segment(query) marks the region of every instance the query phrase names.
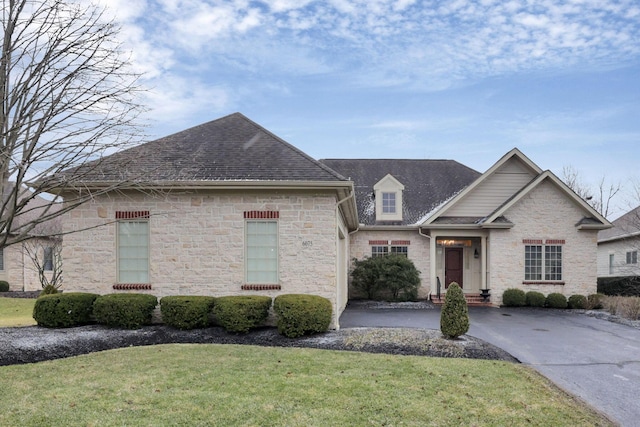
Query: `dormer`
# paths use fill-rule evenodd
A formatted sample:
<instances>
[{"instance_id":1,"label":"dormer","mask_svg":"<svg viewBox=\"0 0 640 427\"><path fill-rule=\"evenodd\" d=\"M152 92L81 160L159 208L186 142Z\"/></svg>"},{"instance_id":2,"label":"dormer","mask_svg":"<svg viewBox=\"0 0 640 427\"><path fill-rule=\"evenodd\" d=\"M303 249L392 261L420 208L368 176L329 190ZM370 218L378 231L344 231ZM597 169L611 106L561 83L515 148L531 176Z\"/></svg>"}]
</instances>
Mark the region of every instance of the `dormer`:
<instances>
[{"instance_id":1,"label":"dormer","mask_svg":"<svg viewBox=\"0 0 640 427\"><path fill-rule=\"evenodd\" d=\"M375 184L373 188L374 189L376 205L376 221L403 221L403 216L402 208L403 204L403 195L404 185L390 174L388 174Z\"/></svg>"}]
</instances>

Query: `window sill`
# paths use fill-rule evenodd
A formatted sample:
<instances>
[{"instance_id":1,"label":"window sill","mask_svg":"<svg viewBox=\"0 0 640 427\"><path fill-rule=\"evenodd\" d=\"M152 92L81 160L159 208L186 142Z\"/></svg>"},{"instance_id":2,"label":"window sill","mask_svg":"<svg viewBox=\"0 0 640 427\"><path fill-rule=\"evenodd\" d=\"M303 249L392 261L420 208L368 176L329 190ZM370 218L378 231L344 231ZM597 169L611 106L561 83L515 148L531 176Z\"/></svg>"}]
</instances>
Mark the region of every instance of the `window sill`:
<instances>
[{"instance_id":1,"label":"window sill","mask_svg":"<svg viewBox=\"0 0 640 427\"><path fill-rule=\"evenodd\" d=\"M152 289L152 285L150 284L114 284L113 287L114 290L150 290Z\"/></svg>"},{"instance_id":2,"label":"window sill","mask_svg":"<svg viewBox=\"0 0 640 427\"><path fill-rule=\"evenodd\" d=\"M281 285L277 284L246 284L241 286L242 291L243 290L263 291L270 290L279 290L281 289Z\"/></svg>"},{"instance_id":3,"label":"window sill","mask_svg":"<svg viewBox=\"0 0 640 427\"><path fill-rule=\"evenodd\" d=\"M566 283L563 281L523 281L522 284L527 285L563 285Z\"/></svg>"}]
</instances>

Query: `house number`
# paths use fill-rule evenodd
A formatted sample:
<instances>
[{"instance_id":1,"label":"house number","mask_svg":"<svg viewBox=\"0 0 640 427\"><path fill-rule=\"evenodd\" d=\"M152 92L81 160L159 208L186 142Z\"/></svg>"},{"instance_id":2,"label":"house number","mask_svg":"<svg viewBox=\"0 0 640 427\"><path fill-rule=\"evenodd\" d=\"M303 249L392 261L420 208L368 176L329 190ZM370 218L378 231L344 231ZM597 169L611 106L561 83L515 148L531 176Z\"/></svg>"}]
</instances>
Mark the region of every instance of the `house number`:
<instances>
[{"instance_id":1,"label":"house number","mask_svg":"<svg viewBox=\"0 0 640 427\"><path fill-rule=\"evenodd\" d=\"M302 247L304 248L308 248L313 246L313 242L311 241L303 241L302 243Z\"/></svg>"}]
</instances>

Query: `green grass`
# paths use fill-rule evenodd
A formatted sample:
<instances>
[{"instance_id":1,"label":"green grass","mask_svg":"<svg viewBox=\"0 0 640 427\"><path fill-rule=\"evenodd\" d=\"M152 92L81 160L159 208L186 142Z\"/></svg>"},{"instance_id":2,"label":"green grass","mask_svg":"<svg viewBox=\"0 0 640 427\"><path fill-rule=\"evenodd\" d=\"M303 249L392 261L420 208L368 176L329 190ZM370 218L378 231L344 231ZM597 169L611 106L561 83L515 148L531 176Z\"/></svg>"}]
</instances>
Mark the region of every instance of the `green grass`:
<instances>
[{"instance_id":1,"label":"green grass","mask_svg":"<svg viewBox=\"0 0 640 427\"><path fill-rule=\"evenodd\" d=\"M35 299L13 298L0 297L0 327L27 326L32 325L36 325L36 323L32 316Z\"/></svg>"},{"instance_id":2,"label":"green grass","mask_svg":"<svg viewBox=\"0 0 640 427\"><path fill-rule=\"evenodd\" d=\"M61 425L70 426L147 426L164 425L197 426L214 425L281 426L403 425L408 426L487 426L612 425L607 421L563 392L530 368L504 362L387 355L304 349L224 345L173 344L148 347L135 347L34 364L0 367L0 425L23 426Z\"/></svg>"}]
</instances>

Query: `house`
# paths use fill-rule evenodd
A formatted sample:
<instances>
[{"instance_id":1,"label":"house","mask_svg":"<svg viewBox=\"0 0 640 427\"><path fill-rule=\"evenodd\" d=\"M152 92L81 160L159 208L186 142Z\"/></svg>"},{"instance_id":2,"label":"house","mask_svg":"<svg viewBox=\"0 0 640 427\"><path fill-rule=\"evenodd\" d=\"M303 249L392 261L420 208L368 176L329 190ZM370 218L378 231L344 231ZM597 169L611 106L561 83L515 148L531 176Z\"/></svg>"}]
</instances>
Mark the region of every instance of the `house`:
<instances>
[{"instance_id":1,"label":"house","mask_svg":"<svg viewBox=\"0 0 640 427\"><path fill-rule=\"evenodd\" d=\"M559 292L567 295L596 293L596 241L598 231L610 227L610 223L552 173L541 169L517 149L513 149L481 175L453 161L412 161L324 160L326 165L353 179L361 224L358 231L351 238L351 255L359 258L366 255L375 256L382 252L407 253L422 273L422 288L419 295L441 296L451 282L458 282L467 296L490 292L492 304L500 304L502 293L509 288L540 291L545 294ZM424 168L424 178L417 172L420 168Z\"/></svg>"},{"instance_id":2,"label":"house","mask_svg":"<svg viewBox=\"0 0 640 427\"><path fill-rule=\"evenodd\" d=\"M59 187L63 197L72 197L74 191L102 190L121 181L129 183L115 191L105 193L66 214L63 221L65 234L63 249L65 289L101 293L132 290L157 295L268 295L273 297L285 293L312 293L328 298L333 306L335 325L347 302L347 289L350 233L357 229L358 222L352 182L289 144L241 114L236 113L109 156L85 168L81 187Z\"/></svg>"},{"instance_id":3,"label":"house","mask_svg":"<svg viewBox=\"0 0 640 427\"><path fill-rule=\"evenodd\" d=\"M598 233L598 278L625 277L636 277L640 276L640 264L638 264L638 252L640 248L640 207L636 207L612 222L613 227Z\"/></svg>"},{"instance_id":4,"label":"house","mask_svg":"<svg viewBox=\"0 0 640 427\"><path fill-rule=\"evenodd\" d=\"M64 216L65 290L105 293L120 291L148 292L157 295L278 295L284 293L310 293L329 298L334 308L333 327L338 327L338 319L348 300L348 272L351 258L398 253L410 257L422 272L421 297L438 297L455 280L468 296L491 292L491 303L500 304L503 290L514 287L549 292L589 294L596 290L596 243L598 231L611 225L548 170L544 171L515 148L482 174L452 160L405 160L329 159L318 162L241 114L236 113L109 156L83 169L81 186L66 186L62 175L59 193L70 198L78 191L103 190L123 181L127 185L100 195Z\"/></svg>"},{"instance_id":5,"label":"house","mask_svg":"<svg viewBox=\"0 0 640 427\"><path fill-rule=\"evenodd\" d=\"M61 232L61 225L59 219L55 218L37 224L29 233L31 239L8 245L0 250L0 279L8 282L11 291L40 291L42 287L40 277L42 273L49 281L53 275L56 264L55 256L59 245L60 238L55 236ZM24 188L19 197L28 201L20 212L13 220L12 230L18 230L41 215L45 207L49 205L49 201L38 195L34 195L29 189ZM15 189L15 183L9 182L4 187L3 200L8 200L10 193ZM53 206L50 210L57 210L59 207ZM15 232L10 232L10 236L15 236Z\"/></svg>"}]
</instances>

